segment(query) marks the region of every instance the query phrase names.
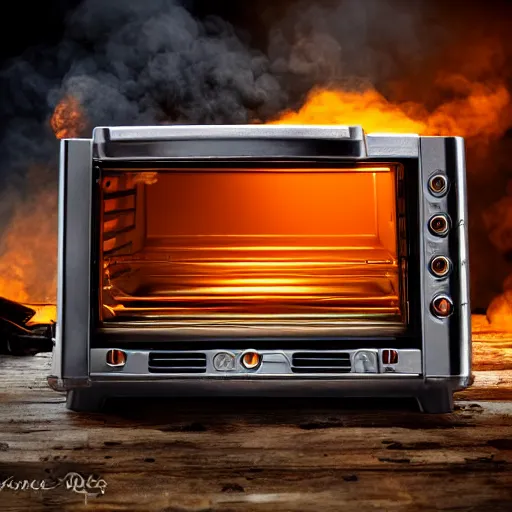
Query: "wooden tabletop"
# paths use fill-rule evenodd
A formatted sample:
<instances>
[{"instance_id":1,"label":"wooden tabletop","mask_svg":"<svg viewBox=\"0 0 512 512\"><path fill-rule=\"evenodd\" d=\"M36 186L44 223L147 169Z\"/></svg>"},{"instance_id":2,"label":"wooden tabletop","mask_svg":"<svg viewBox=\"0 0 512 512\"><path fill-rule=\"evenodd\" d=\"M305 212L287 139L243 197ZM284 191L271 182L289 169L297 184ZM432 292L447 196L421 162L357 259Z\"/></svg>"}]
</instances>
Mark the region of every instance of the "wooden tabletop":
<instances>
[{"instance_id":1,"label":"wooden tabletop","mask_svg":"<svg viewBox=\"0 0 512 512\"><path fill-rule=\"evenodd\" d=\"M48 388L45 379L51 361L48 354L25 358L5 357L0 358L0 489L0 510L91 511L220 511L251 510L288 511L445 510L494 512L512 510L512 334L493 332L482 317L473 317L475 386L457 395L455 413L446 415L425 415L418 412L413 402L359 400L243 399L146 400L116 401L105 414L78 414L65 410L64 397ZM89 477L89 496L79 492ZM41 482L54 489L34 490L26 487L41 488Z\"/></svg>"}]
</instances>

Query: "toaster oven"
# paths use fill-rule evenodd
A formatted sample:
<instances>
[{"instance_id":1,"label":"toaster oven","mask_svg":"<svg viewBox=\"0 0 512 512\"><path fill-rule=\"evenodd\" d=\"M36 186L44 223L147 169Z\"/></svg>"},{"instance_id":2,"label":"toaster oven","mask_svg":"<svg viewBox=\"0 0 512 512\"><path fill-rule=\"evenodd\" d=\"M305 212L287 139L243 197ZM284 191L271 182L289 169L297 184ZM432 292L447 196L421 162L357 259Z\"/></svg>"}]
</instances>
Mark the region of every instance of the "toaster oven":
<instances>
[{"instance_id":1,"label":"toaster oven","mask_svg":"<svg viewBox=\"0 0 512 512\"><path fill-rule=\"evenodd\" d=\"M467 387L471 380L470 320L464 147L463 138L367 133L355 126L249 125L147 127L97 127L91 139L68 139L61 142L60 176L57 323L49 385L67 393L67 408L78 411L100 409L107 397L210 395L269 396L414 397L424 412L442 413L453 410L453 391Z\"/></svg>"}]
</instances>

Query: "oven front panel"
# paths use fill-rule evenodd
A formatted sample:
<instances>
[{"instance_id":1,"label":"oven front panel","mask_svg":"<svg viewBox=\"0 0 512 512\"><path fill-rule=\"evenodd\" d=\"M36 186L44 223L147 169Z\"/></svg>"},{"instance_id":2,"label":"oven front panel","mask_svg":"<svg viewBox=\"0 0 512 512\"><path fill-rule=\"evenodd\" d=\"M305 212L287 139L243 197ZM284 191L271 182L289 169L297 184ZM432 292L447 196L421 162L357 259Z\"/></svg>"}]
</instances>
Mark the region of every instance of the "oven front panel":
<instances>
[{"instance_id":1,"label":"oven front panel","mask_svg":"<svg viewBox=\"0 0 512 512\"><path fill-rule=\"evenodd\" d=\"M457 138L380 135L365 136L359 127L191 127L97 128L91 140L62 141L59 223L59 312L51 379L62 379L58 389L113 383L159 381L164 389L187 376L187 384L202 377L233 377L228 386L247 381L304 382L330 382L356 394L375 378L373 392L428 393L437 386L453 389L467 386L470 378L470 346L467 259L467 217L464 176L463 142ZM433 315L432 302L437 293L452 297L452 315ZM451 259L450 273L440 277L432 273L431 260L441 254ZM431 220L440 213L448 215L450 228L442 237L433 233ZM440 173L448 179L450 189L443 195L433 196L430 180Z\"/></svg>"},{"instance_id":2,"label":"oven front panel","mask_svg":"<svg viewBox=\"0 0 512 512\"><path fill-rule=\"evenodd\" d=\"M371 348L319 350L311 349L246 349L164 350L126 349L122 351L125 358L124 364L113 364L112 355L113 349L103 348L93 348L91 352L91 376L101 378L137 378L144 376L156 379L180 378L263 379L279 377L319 378L348 377L369 377L386 378L392 375L402 377L418 377L422 372L422 361L420 349Z\"/></svg>"}]
</instances>

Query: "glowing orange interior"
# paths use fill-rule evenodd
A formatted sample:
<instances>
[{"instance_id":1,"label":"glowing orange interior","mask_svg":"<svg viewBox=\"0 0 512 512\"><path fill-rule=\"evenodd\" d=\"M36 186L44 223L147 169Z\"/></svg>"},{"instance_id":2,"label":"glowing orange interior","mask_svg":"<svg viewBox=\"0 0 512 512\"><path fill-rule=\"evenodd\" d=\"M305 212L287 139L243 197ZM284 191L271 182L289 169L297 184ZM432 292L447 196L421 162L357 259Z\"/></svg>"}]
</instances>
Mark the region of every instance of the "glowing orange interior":
<instances>
[{"instance_id":1,"label":"glowing orange interior","mask_svg":"<svg viewBox=\"0 0 512 512\"><path fill-rule=\"evenodd\" d=\"M396 169L394 165L381 164L356 168L296 169L196 169L136 172L111 171L102 177L102 224L103 228L102 289L102 320L106 323L122 320L169 321L225 320L232 322L261 322L298 318L314 322L383 321L403 326L403 307L400 297L400 275L397 252Z\"/></svg>"}]
</instances>

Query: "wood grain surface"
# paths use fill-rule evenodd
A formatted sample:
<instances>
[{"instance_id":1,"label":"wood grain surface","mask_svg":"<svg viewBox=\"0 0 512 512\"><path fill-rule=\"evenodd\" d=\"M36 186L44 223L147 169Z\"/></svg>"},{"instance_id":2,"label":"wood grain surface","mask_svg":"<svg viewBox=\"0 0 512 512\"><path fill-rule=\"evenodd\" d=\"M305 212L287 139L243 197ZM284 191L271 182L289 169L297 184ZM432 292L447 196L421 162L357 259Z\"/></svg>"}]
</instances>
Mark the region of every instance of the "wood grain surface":
<instances>
[{"instance_id":1,"label":"wood grain surface","mask_svg":"<svg viewBox=\"0 0 512 512\"><path fill-rule=\"evenodd\" d=\"M475 385L457 396L455 413L446 415L425 415L418 412L414 403L379 400L223 399L115 400L105 414L78 414L65 410L64 396L49 389L45 379L51 361L48 353L26 358L4 357L0 359L0 484L13 475L14 481L45 481L47 485L72 472L105 480L105 494L96 496L77 493L62 484L53 490L15 490L5 487L0 492L0 510L14 511L220 511L251 510L286 511L447 510L492 512L512 510L512 334L493 331L482 316L473 319Z\"/></svg>"}]
</instances>

